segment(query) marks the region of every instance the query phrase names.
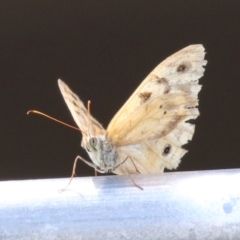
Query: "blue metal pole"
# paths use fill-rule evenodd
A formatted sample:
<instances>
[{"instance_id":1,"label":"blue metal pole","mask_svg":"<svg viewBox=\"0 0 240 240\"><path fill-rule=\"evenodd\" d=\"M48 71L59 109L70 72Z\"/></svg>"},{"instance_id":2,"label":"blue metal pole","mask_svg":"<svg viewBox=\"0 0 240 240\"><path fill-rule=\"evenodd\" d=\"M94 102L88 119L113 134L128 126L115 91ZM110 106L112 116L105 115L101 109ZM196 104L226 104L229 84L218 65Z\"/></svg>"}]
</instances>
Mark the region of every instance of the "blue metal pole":
<instances>
[{"instance_id":1,"label":"blue metal pole","mask_svg":"<svg viewBox=\"0 0 240 240\"><path fill-rule=\"evenodd\" d=\"M144 175L133 175L132 177L137 184L144 188L143 192L134 186L128 176L110 176L75 178L67 190L61 193L57 191L67 183L67 179L28 180L20 181L6 181L0 182L0 239L27 239L116 239L190 239L240 239L240 169L182 172L170 172L162 174Z\"/></svg>"}]
</instances>

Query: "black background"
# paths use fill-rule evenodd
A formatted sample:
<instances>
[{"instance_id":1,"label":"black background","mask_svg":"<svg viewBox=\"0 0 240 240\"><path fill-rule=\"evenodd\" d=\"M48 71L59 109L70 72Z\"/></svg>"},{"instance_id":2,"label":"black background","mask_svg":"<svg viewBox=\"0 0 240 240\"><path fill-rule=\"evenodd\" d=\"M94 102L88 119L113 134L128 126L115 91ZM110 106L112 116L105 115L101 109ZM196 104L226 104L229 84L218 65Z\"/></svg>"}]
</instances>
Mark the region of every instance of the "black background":
<instances>
[{"instance_id":1,"label":"black background","mask_svg":"<svg viewBox=\"0 0 240 240\"><path fill-rule=\"evenodd\" d=\"M160 62L173 53L191 44L201 43L206 47L208 63L204 77L200 81L203 86L200 96L200 116L196 122L196 131L192 142L187 145L189 152L184 158L178 169L180 171L214 169L240 168L239 149L240 93L240 1L217 0L211 1L174 0L162 1L117 0L41 1L27 1L9 0L0 2L0 79L1 85L0 106L0 179L19 179L65 177L70 176L75 156L79 154L87 158L86 153L80 147L80 133L36 115L25 115L29 109L37 109L69 123L75 125L57 86L57 79L61 78L86 102L91 99L91 113L106 127L112 117L149 72ZM93 175L93 170L80 162L77 169L78 176Z\"/></svg>"}]
</instances>

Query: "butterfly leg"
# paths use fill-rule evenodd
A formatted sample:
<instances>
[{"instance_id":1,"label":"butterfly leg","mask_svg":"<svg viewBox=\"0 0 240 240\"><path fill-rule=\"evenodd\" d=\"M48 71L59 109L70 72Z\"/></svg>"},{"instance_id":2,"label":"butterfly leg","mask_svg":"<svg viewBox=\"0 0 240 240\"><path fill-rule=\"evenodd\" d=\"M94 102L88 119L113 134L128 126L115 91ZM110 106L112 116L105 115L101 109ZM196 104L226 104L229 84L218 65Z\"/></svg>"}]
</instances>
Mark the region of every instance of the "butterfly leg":
<instances>
[{"instance_id":1,"label":"butterfly leg","mask_svg":"<svg viewBox=\"0 0 240 240\"><path fill-rule=\"evenodd\" d=\"M145 190L133 180L130 174L128 174L129 177L134 185L141 190Z\"/></svg>"},{"instance_id":2,"label":"butterfly leg","mask_svg":"<svg viewBox=\"0 0 240 240\"><path fill-rule=\"evenodd\" d=\"M135 168L136 172L139 172L137 173L141 174L137 168L134 162L131 157L129 157L132 162L132 163Z\"/></svg>"},{"instance_id":3,"label":"butterfly leg","mask_svg":"<svg viewBox=\"0 0 240 240\"><path fill-rule=\"evenodd\" d=\"M77 156L74 162L72 173L71 177L68 184L65 187L61 189L59 189L59 192L61 192L65 191L67 187L71 184L72 180L74 177L75 175L76 177L76 170L77 162L78 160L82 160L85 163L91 167L93 167L95 170L95 172L105 173L106 172L99 169L97 168L99 167L94 164L86 160L80 156Z\"/></svg>"},{"instance_id":4,"label":"butterfly leg","mask_svg":"<svg viewBox=\"0 0 240 240\"><path fill-rule=\"evenodd\" d=\"M111 172L113 172L120 166L124 163L125 163L128 158L127 156L127 158L118 164L118 165L111 169Z\"/></svg>"},{"instance_id":5,"label":"butterfly leg","mask_svg":"<svg viewBox=\"0 0 240 240\"><path fill-rule=\"evenodd\" d=\"M143 190L143 188L135 182L132 178L130 174L128 174L129 177L134 185L141 190ZM134 166L137 172L140 174L140 173L136 166L131 157L129 157L132 162L132 163Z\"/></svg>"},{"instance_id":6,"label":"butterfly leg","mask_svg":"<svg viewBox=\"0 0 240 240\"><path fill-rule=\"evenodd\" d=\"M74 175L75 173L76 164L77 160L81 160L89 166L95 169L97 172L102 173L107 173L103 170L99 169L99 167L93 163L90 162L84 159L80 156L77 156L74 163L73 171Z\"/></svg>"},{"instance_id":7,"label":"butterfly leg","mask_svg":"<svg viewBox=\"0 0 240 240\"><path fill-rule=\"evenodd\" d=\"M131 157L128 156L127 158L114 168L115 169L121 165L129 159L131 160L137 172L140 174L140 172L138 170ZM141 190L143 190L143 188L134 181L130 174L126 172L126 175L128 175L134 185ZM123 168L124 170L124 165Z\"/></svg>"}]
</instances>

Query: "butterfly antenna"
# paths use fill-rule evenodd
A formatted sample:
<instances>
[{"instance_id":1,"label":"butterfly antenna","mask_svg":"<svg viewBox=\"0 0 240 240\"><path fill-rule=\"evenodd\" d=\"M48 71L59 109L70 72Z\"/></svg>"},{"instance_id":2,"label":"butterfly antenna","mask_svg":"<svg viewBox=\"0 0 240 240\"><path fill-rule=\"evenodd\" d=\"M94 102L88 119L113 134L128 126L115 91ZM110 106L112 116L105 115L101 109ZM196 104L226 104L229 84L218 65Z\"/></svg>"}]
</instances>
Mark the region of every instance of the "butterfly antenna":
<instances>
[{"instance_id":1,"label":"butterfly antenna","mask_svg":"<svg viewBox=\"0 0 240 240\"><path fill-rule=\"evenodd\" d=\"M91 102L89 99L88 101L87 107L88 111L88 133L90 137L91 135L90 131L91 127L91 121L90 108Z\"/></svg>"},{"instance_id":2,"label":"butterfly antenna","mask_svg":"<svg viewBox=\"0 0 240 240\"><path fill-rule=\"evenodd\" d=\"M39 111L35 110L30 110L26 113L28 114L32 114L30 113L41 115L47 118L59 123L71 128L79 131L82 132L80 129L70 125L57 119L50 116Z\"/></svg>"}]
</instances>

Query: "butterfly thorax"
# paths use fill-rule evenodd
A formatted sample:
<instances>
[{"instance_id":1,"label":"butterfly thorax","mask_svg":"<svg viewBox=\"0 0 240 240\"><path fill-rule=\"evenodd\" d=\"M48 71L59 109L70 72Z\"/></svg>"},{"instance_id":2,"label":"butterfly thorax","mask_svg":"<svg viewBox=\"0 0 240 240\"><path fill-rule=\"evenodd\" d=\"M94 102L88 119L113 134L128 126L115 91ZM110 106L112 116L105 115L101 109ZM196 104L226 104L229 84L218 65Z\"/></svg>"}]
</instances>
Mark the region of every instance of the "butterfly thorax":
<instances>
[{"instance_id":1,"label":"butterfly thorax","mask_svg":"<svg viewBox=\"0 0 240 240\"><path fill-rule=\"evenodd\" d=\"M91 137L85 140L85 142L83 138L82 145L82 147L85 148L89 155L95 165L105 172L111 172L114 168L116 166L116 162L118 155L116 149L111 143L111 142L106 139L105 136L99 136L97 137Z\"/></svg>"}]
</instances>

